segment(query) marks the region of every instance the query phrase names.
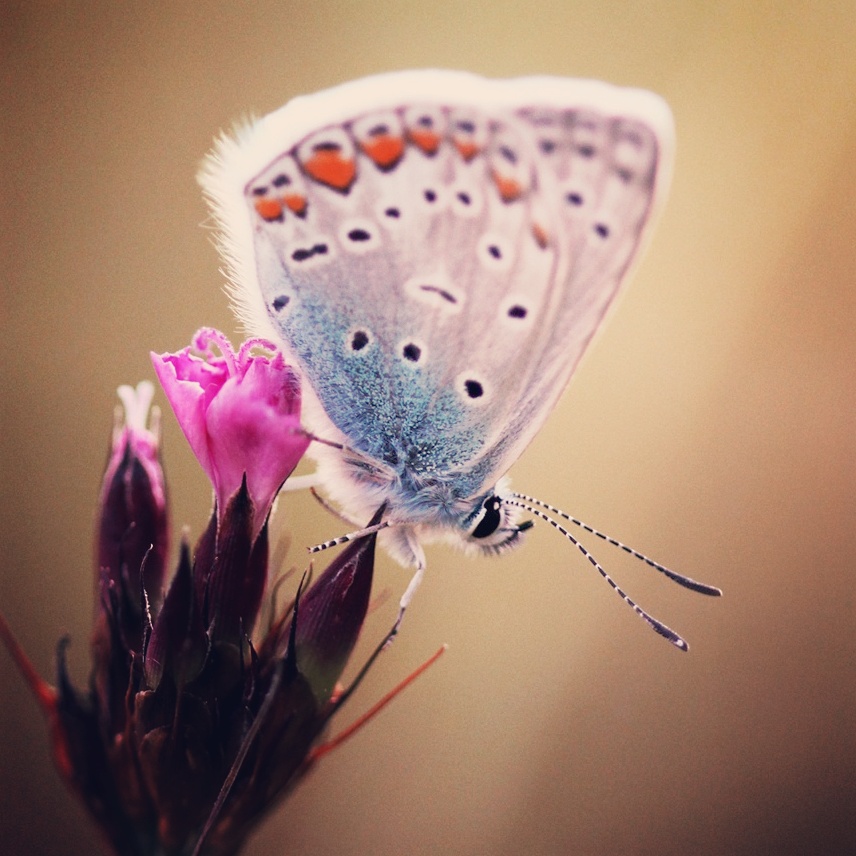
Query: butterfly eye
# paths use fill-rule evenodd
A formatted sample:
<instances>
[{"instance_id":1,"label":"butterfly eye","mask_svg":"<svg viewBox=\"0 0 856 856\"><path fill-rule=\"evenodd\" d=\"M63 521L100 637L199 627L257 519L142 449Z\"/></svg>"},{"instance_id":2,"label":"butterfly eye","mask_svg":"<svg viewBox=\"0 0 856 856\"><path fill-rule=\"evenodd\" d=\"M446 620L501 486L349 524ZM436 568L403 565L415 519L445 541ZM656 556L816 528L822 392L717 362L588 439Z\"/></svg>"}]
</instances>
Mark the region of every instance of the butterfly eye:
<instances>
[{"instance_id":1,"label":"butterfly eye","mask_svg":"<svg viewBox=\"0 0 856 856\"><path fill-rule=\"evenodd\" d=\"M494 533L499 527L502 521L502 516L500 510L503 502L495 495L489 497L485 500L479 513L476 519L476 524L470 533L471 537L478 539L486 538Z\"/></svg>"},{"instance_id":2,"label":"butterfly eye","mask_svg":"<svg viewBox=\"0 0 856 856\"><path fill-rule=\"evenodd\" d=\"M478 546L484 553L491 554L503 551L521 543L521 534L533 526L531 521L523 521L518 524L516 520L516 509L505 503L503 499L495 493L491 493L488 497L484 499L468 525L469 544Z\"/></svg>"}]
</instances>

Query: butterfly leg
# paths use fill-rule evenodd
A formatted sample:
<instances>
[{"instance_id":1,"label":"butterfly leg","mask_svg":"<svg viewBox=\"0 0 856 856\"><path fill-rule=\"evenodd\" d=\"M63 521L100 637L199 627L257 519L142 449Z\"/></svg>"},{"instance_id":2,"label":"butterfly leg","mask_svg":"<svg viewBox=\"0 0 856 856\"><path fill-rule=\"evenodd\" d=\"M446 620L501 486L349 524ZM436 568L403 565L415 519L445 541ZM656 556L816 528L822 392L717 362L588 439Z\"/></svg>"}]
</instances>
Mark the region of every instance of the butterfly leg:
<instances>
[{"instance_id":1,"label":"butterfly leg","mask_svg":"<svg viewBox=\"0 0 856 856\"><path fill-rule=\"evenodd\" d=\"M412 599L423 580L426 563L424 553L421 546L412 533L407 532L406 537L408 545L412 551L416 567L415 571L400 601L399 608L399 613L384 647L388 647L392 642L397 634L405 613Z\"/></svg>"},{"instance_id":2,"label":"butterfly leg","mask_svg":"<svg viewBox=\"0 0 856 856\"><path fill-rule=\"evenodd\" d=\"M315 488L321 483L317 473L312 473L307 475L297 476L292 476L288 478L280 489L280 493L290 492Z\"/></svg>"}]
</instances>

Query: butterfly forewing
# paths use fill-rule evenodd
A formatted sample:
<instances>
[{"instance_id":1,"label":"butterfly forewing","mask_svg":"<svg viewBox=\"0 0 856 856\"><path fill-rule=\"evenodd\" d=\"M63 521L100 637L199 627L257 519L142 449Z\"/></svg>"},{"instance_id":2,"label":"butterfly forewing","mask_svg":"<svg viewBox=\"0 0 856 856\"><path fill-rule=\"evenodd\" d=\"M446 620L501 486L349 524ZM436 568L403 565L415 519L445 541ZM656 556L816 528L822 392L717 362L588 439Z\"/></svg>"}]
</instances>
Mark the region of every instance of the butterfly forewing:
<instances>
[{"instance_id":1,"label":"butterfly forewing","mask_svg":"<svg viewBox=\"0 0 856 856\"><path fill-rule=\"evenodd\" d=\"M669 114L656 97L593 84L544 78L504 82L440 72L418 72L364 80L321 102L297 101L272 116L283 137L278 147L271 139L271 121L253 140L222 144L218 161L209 162L206 186L226 227L242 302L264 316L298 363L330 422L367 462L397 472L405 494L427 479L445 482L456 499L477 495L507 470L546 418L614 297L639 248L669 148ZM247 179L240 189L243 225L223 184L235 164Z\"/></svg>"}]
</instances>

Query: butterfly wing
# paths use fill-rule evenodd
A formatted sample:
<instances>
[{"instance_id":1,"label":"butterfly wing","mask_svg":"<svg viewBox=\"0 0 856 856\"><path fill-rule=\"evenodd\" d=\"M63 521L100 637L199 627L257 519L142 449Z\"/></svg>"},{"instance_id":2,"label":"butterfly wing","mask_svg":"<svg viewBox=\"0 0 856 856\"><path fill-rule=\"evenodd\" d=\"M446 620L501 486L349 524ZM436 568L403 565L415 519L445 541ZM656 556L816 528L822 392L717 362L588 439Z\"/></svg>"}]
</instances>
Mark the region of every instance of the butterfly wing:
<instances>
[{"instance_id":1,"label":"butterfly wing","mask_svg":"<svg viewBox=\"0 0 856 856\"><path fill-rule=\"evenodd\" d=\"M598 83L547 78L490 81L458 72L402 72L365 79L294 102L221 143L204 168L202 181L222 228L235 296L252 330L280 339L297 362L331 425L370 463L396 472L414 497L424 480L443 481L457 498L477 495L507 470L551 411L636 256L667 175L671 154L671 118L663 102L651 94Z\"/></svg>"},{"instance_id":2,"label":"butterfly wing","mask_svg":"<svg viewBox=\"0 0 856 856\"><path fill-rule=\"evenodd\" d=\"M501 432L493 437L478 465L488 484L496 480L519 455L541 426L558 399L637 258L669 180L672 153L672 129L669 114L658 109L663 103L647 93L630 92L626 103L580 106L524 109L517 112L534 138L536 184L532 216L537 224L548 223L545 239L555 250L555 264L547 287L534 303L533 334L521 346L528 358L518 363L515 403Z\"/></svg>"}]
</instances>

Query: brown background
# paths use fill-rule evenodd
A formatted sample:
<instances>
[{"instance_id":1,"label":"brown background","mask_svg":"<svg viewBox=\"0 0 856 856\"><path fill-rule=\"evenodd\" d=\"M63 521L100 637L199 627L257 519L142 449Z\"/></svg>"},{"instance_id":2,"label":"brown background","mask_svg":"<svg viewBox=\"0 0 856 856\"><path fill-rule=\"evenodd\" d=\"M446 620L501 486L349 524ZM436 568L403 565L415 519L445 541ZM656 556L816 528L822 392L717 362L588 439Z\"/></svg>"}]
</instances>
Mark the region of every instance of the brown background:
<instances>
[{"instance_id":1,"label":"brown background","mask_svg":"<svg viewBox=\"0 0 856 856\"><path fill-rule=\"evenodd\" d=\"M451 644L441 663L317 772L255 835L247 854L836 854L856 852L856 645L854 641L856 293L856 12L851 2L730 3L650 2L313 2L295 3L6 3L0 13L3 70L2 535L0 606L44 674L50 674L54 639L68 631L74 676L85 680L93 509L117 384L152 376L146 352L179 348L202 323L234 331L193 174L214 133L248 111L267 112L294 95L367 73L413 66L461 67L497 77L537 72L601 78L655 89L669 100L677 118L678 154L672 195L642 268L548 425L514 470L515 485L560 505L689 574L723 586L727 596L718 603L687 593L600 544L597 555L641 603L689 637L693 651L684 656L646 629L571 549L540 525L522 550L501 560L472 561L439 547L429 552L429 573L400 638L339 721L341 727L443 642ZM97 839L52 772L41 717L5 655L0 655L0 838L7 853L91 854ZM164 442L175 520L198 533L208 511L208 488L170 417ZM304 544L337 534L340 527L304 496L281 504L279 522ZM369 623L363 648L379 637L394 612L394 596ZM378 581L397 594L408 577L384 559Z\"/></svg>"}]
</instances>

